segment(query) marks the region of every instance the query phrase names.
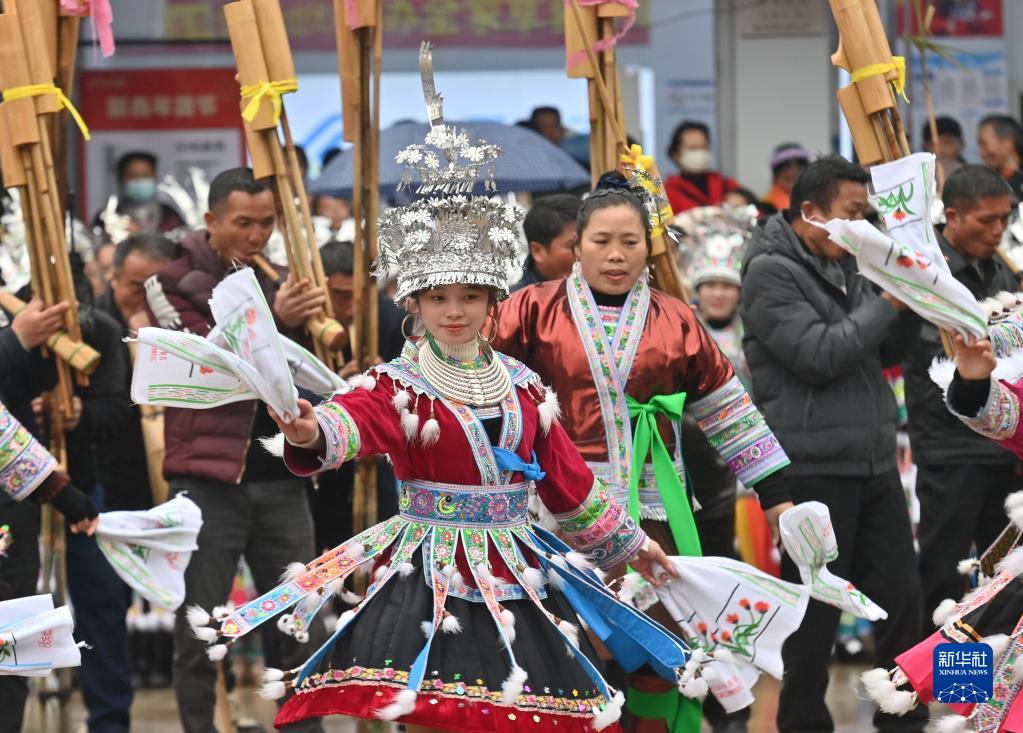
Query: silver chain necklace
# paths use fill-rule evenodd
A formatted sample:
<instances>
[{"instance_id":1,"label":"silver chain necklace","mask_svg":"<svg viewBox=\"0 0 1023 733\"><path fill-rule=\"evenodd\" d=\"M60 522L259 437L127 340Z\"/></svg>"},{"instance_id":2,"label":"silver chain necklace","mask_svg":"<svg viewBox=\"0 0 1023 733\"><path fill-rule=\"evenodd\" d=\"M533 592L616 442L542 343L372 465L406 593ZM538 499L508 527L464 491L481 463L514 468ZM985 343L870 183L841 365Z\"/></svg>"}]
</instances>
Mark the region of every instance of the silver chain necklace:
<instances>
[{"instance_id":1,"label":"silver chain necklace","mask_svg":"<svg viewBox=\"0 0 1023 733\"><path fill-rule=\"evenodd\" d=\"M428 339L423 339L424 343L419 350L419 365L423 375L442 397L463 404L474 407L482 407L500 403L510 392L512 388L511 378L503 363L495 354L489 344L480 343L487 362L483 367L469 369L459 368L436 354Z\"/></svg>"}]
</instances>

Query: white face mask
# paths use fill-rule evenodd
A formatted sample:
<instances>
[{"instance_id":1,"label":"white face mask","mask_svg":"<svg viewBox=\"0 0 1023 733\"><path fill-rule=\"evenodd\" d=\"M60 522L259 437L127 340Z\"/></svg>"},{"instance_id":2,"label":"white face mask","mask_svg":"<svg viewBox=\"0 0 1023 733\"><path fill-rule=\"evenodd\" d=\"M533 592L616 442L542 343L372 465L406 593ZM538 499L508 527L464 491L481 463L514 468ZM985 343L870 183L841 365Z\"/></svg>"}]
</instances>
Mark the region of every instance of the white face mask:
<instances>
[{"instance_id":1,"label":"white face mask","mask_svg":"<svg viewBox=\"0 0 1023 733\"><path fill-rule=\"evenodd\" d=\"M706 149L690 149L682 151L679 156L678 163L683 170L694 173L704 173L712 168L713 160L712 153Z\"/></svg>"},{"instance_id":2,"label":"white face mask","mask_svg":"<svg viewBox=\"0 0 1023 733\"><path fill-rule=\"evenodd\" d=\"M804 222L827 231L829 231L827 227L827 220L818 215L814 215L811 217L807 217L801 210L800 214Z\"/></svg>"}]
</instances>

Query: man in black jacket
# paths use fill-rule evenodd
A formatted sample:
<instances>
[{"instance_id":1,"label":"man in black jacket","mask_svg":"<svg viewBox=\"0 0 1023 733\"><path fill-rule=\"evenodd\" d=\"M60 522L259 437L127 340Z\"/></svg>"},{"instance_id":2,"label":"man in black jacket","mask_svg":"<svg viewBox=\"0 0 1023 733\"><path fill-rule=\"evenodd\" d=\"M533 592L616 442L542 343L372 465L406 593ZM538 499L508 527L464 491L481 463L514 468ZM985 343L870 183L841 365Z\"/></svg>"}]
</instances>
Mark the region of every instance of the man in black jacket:
<instances>
[{"instance_id":1,"label":"man in black jacket","mask_svg":"<svg viewBox=\"0 0 1023 733\"><path fill-rule=\"evenodd\" d=\"M918 642L922 636L920 592L908 511L896 465L896 404L881 367L900 362L917 336L920 322L889 294L877 295L842 249L830 241L820 224L832 218L862 219L868 205L865 171L835 155L816 160L802 171L792 191L792 209L772 216L754 235L743 266L741 314L745 328L744 347L758 404L793 463L787 470L792 502L820 501L829 507L840 554L829 569L854 583L888 612L888 621L877 624L876 647L878 666L892 667L894 656ZM827 667L839 620L839 610L814 602L807 610L802 624L782 649L786 673L780 699L777 724L780 731L829 731L834 726L824 701L828 680ZM881 730L923 730L926 709L901 718L876 712L875 725ZM764 507L773 527L791 502ZM799 581L796 566L786 556L782 571L785 580Z\"/></svg>"},{"instance_id":2,"label":"man in black jacket","mask_svg":"<svg viewBox=\"0 0 1023 733\"><path fill-rule=\"evenodd\" d=\"M1007 494L1023 487L1020 475L1020 462L1013 454L968 428L947 409L940 389L927 373L935 357L945 356L937 328L924 323L922 333L904 368L911 447L918 469L916 489L920 504L920 574L926 612L933 611L944 598L960 598L965 590L965 578L957 573L957 562L968 556L973 544L982 553L1006 525L1003 503ZM952 273L978 300L1019 288L1014 276L995 254L1011 213L1010 188L997 172L983 165L963 166L947 179L942 193L947 224L937 239Z\"/></svg>"}]
</instances>

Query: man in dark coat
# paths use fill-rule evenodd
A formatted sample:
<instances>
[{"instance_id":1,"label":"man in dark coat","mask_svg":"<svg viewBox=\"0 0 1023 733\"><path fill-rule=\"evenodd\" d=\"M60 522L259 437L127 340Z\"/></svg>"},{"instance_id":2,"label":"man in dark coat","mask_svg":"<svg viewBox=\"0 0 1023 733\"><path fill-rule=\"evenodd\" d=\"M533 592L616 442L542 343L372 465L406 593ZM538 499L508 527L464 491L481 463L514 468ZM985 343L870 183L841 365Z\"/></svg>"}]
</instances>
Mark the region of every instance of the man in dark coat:
<instances>
[{"instance_id":1,"label":"man in dark coat","mask_svg":"<svg viewBox=\"0 0 1023 733\"><path fill-rule=\"evenodd\" d=\"M922 636L920 592L908 511L896 465L896 402L882 374L883 365L899 363L917 335L920 322L889 294L878 295L856 271L855 264L819 224L832 218L862 219L868 206L865 171L834 155L817 160L802 171L792 191L792 208L771 217L755 232L743 266L741 315L745 326L744 347L757 401L792 462L787 471L792 502L820 501L829 507L840 554L829 569L854 583L888 612L888 620L876 626L877 666L892 667L894 656L918 642ZM824 700L828 682L827 668L839 620L839 610L815 602L782 650L786 673L779 704L779 731L832 731L833 723ZM899 718L877 712L874 723L881 730L922 730L926 721L926 709ZM799 581L798 570L787 556L781 569L785 580ZM791 502L764 507L773 526Z\"/></svg>"},{"instance_id":2,"label":"man in dark coat","mask_svg":"<svg viewBox=\"0 0 1023 733\"><path fill-rule=\"evenodd\" d=\"M941 389L930 379L929 370L934 359L945 355L936 326L924 324L921 335L904 368L911 448L918 469L916 490L920 505L920 574L926 612L931 613L944 598L960 599L966 589L965 578L957 572L957 563L969 555L973 545L982 554L1005 526L1004 500L1009 493L1023 488L1020 472L1021 463L1013 454L969 429L946 408ZM953 274L979 301L1003 291L1015 292L1019 287L1014 276L995 253L1011 213L1010 188L997 172L981 164L962 167L947 179L942 193L947 224L937 240Z\"/></svg>"},{"instance_id":3,"label":"man in dark coat","mask_svg":"<svg viewBox=\"0 0 1023 733\"><path fill-rule=\"evenodd\" d=\"M314 557L313 528L304 481L293 476L280 460L262 448L258 439L275 435L277 431L263 404L251 399L202 411L167 407L165 414L165 471L172 495L184 491L202 510L203 522L195 552L185 573L186 594L175 624L174 683L183 730L187 733L206 733L213 729L215 672L202 643L193 637L184 612L192 604L208 609L226 602L240 557L245 556L259 594L276 587L281 569L294 560ZM194 232L179 243L179 256L146 282L147 304L152 318L161 326L206 335L214 324L209 305L212 289L239 264L246 264L263 251L277 220L273 193L267 180L254 180L251 169L239 168L222 172L210 183L207 229ZM326 297L322 290L291 280L281 285L257 268L254 273L282 333L303 340L302 326L308 318L322 309ZM283 664L290 668L306 659L309 652L291 638L282 642ZM310 648L315 649L324 637L322 623L316 620L310 628ZM287 729L320 732L320 722L314 719Z\"/></svg>"}]
</instances>

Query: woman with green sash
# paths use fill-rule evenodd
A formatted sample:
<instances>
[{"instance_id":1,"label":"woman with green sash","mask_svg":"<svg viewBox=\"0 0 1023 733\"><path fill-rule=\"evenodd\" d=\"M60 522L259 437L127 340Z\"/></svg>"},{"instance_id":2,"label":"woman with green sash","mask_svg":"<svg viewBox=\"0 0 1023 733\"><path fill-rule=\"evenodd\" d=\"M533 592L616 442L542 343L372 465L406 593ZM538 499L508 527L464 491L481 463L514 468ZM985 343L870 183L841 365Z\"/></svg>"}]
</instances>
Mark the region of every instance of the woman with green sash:
<instances>
[{"instance_id":1,"label":"woman with green sash","mask_svg":"<svg viewBox=\"0 0 1023 733\"><path fill-rule=\"evenodd\" d=\"M788 497L785 482L778 471L788 464L787 457L725 357L688 305L649 286L646 268L651 236L644 198L617 174L606 174L581 207L577 226L576 265L569 278L524 288L501 306L494 348L522 360L560 395L563 426L591 468L669 555L702 555L693 512L698 510L686 481L680 425L683 411L688 411L739 480L773 504ZM657 678L648 667L629 673L626 709L631 715L630 731L698 732L702 716L699 702L683 698L675 688ZM647 612L670 628L678 628L659 604ZM681 628L684 639L694 637Z\"/></svg>"}]
</instances>

